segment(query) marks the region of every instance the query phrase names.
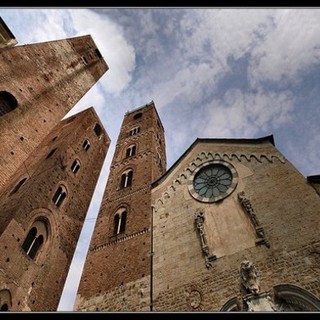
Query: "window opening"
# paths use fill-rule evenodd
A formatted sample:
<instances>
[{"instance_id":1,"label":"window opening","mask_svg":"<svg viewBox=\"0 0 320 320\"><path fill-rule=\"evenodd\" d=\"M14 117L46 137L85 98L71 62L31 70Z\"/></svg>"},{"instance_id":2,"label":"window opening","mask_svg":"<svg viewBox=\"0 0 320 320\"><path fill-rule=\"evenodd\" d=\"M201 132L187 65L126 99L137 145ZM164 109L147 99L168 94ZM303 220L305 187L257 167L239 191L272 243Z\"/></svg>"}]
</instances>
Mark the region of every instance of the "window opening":
<instances>
[{"instance_id":1,"label":"window opening","mask_svg":"<svg viewBox=\"0 0 320 320\"><path fill-rule=\"evenodd\" d=\"M97 123L96 122L94 129L95 134L99 137L100 137L102 133L102 130L101 126Z\"/></svg>"},{"instance_id":2,"label":"window opening","mask_svg":"<svg viewBox=\"0 0 320 320\"><path fill-rule=\"evenodd\" d=\"M76 174L79 170L80 168L80 162L76 159L71 166L71 168L72 172Z\"/></svg>"},{"instance_id":3,"label":"window opening","mask_svg":"<svg viewBox=\"0 0 320 320\"><path fill-rule=\"evenodd\" d=\"M20 189L27 179L28 178L25 178L20 181L19 182L10 193L9 196L10 196L15 193L18 192L19 188Z\"/></svg>"},{"instance_id":4,"label":"window opening","mask_svg":"<svg viewBox=\"0 0 320 320\"><path fill-rule=\"evenodd\" d=\"M0 91L0 117L12 111L17 108L18 104L17 100L16 99L13 95L8 92L4 91Z\"/></svg>"},{"instance_id":5,"label":"window opening","mask_svg":"<svg viewBox=\"0 0 320 320\"><path fill-rule=\"evenodd\" d=\"M89 140L86 139L83 143L83 145L82 146L85 151L88 151L89 147L90 149L90 144Z\"/></svg>"},{"instance_id":6,"label":"window opening","mask_svg":"<svg viewBox=\"0 0 320 320\"><path fill-rule=\"evenodd\" d=\"M54 203L57 207L60 207L66 197L66 192L64 187L60 186L59 186L57 190L52 199Z\"/></svg>"},{"instance_id":7,"label":"window opening","mask_svg":"<svg viewBox=\"0 0 320 320\"><path fill-rule=\"evenodd\" d=\"M126 158L133 156L136 154L136 145L131 145L131 147L130 145L126 151Z\"/></svg>"},{"instance_id":8,"label":"window opening","mask_svg":"<svg viewBox=\"0 0 320 320\"><path fill-rule=\"evenodd\" d=\"M133 171L131 170L124 172L121 177L121 188L124 188L128 187L132 185Z\"/></svg>"},{"instance_id":9,"label":"window opening","mask_svg":"<svg viewBox=\"0 0 320 320\"><path fill-rule=\"evenodd\" d=\"M117 235L121 233L124 233L125 231L127 216L127 212L124 210L126 209L121 209L121 211L117 213L114 217L114 235Z\"/></svg>"}]
</instances>

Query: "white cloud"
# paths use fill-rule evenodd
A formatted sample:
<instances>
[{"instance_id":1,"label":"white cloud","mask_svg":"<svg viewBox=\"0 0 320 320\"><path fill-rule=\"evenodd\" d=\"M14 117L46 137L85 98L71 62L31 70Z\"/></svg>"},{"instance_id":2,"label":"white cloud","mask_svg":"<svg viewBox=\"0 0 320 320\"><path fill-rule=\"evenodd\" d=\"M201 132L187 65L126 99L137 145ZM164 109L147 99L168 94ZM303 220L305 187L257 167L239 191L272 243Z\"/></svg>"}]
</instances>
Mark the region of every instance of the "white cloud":
<instances>
[{"instance_id":1,"label":"white cloud","mask_svg":"<svg viewBox=\"0 0 320 320\"><path fill-rule=\"evenodd\" d=\"M266 36L264 41L260 42L258 46L253 49L252 53L254 60L250 68L251 80L253 84L266 80L279 81L284 80L284 78L290 78L291 81L296 81L296 76L299 71L306 69L319 62L320 54L320 26L319 22L320 18L320 10L315 9L311 10L295 9L286 10L278 10L273 14L274 27Z\"/></svg>"},{"instance_id":2,"label":"white cloud","mask_svg":"<svg viewBox=\"0 0 320 320\"><path fill-rule=\"evenodd\" d=\"M69 11L73 21L73 25L78 35L91 34L97 46L102 54L108 65L107 77L103 78L103 86L107 92L117 95L128 86L132 78L131 74L135 67L135 49L124 37L120 26L111 21L107 16L98 14L92 11L83 9Z\"/></svg>"},{"instance_id":3,"label":"white cloud","mask_svg":"<svg viewBox=\"0 0 320 320\"><path fill-rule=\"evenodd\" d=\"M290 122L294 104L294 99L290 92L273 93L265 92L261 89L255 94L242 92L238 89L227 91L222 101L215 100L208 104L206 107L208 113L207 122L202 131L205 136L212 137L254 137L261 132L268 134L267 130L273 130L286 122Z\"/></svg>"}]
</instances>

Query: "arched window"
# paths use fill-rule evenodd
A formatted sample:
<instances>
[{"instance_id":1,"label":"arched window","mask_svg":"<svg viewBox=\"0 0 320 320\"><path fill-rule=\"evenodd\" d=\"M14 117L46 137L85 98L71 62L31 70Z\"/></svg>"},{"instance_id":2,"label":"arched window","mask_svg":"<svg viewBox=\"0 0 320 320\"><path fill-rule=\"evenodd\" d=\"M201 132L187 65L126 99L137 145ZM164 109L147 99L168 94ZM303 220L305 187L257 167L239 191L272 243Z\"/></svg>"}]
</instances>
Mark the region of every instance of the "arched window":
<instances>
[{"instance_id":1,"label":"arched window","mask_svg":"<svg viewBox=\"0 0 320 320\"><path fill-rule=\"evenodd\" d=\"M22 248L31 259L34 259L42 246L44 242L47 237L47 227L44 221L37 220L30 229L22 245Z\"/></svg>"},{"instance_id":2,"label":"arched window","mask_svg":"<svg viewBox=\"0 0 320 320\"><path fill-rule=\"evenodd\" d=\"M86 151L90 148L90 144L89 140L86 139L83 143L83 145L82 146L85 151Z\"/></svg>"},{"instance_id":3,"label":"arched window","mask_svg":"<svg viewBox=\"0 0 320 320\"><path fill-rule=\"evenodd\" d=\"M8 92L4 91L0 91L0 117L12 111L17 108L18 104L17 100L16 99L13 95Z\"/></svg>"},{"instance_id":4,"label":"arched window","mask_svg":"<svg viewBox=\"0 0 320 320\"><path fill-rule=\"evenodd\" d=\"M126 171L122 174L121 178L120 187L120 188L124 188L128 187L132 185L133 173L134 172L130 169Z\"/></svg>"},{"instance_id":5,"label":"arched window","mask_svg":"<svg viewBox=\"0 0 320 320\"><path fill-rule=\"evenodd\" d=\"M80 167L80 163L78 159L77 159L72 163L71 168L72 172L75 174L79 171Z\"/></svg>"},{"instance_id":6,"label":"arched window","mask_svg":"<svg viewBox=\"0 0 320 320\"><path fill-rule=\"evenodd\" d=\"M25 179L20 180L18 183L10 193L9 196L10 196L15 193L18 192L19 188L20 189L27 179L28 178L23 178Z\"/></svg>"},{"instance_id":7,"label":"arched window","mask_svg":"<svg viewBox=\"0 0 320 320\"><path fill-rule=\"evenodd\" d=\"M11 294L9 290L7 289L2 289L4 290L0 290L0 311L9 311L12 304L11 299Z\"/></svg>"},{"instance_id":8,"label":"arched window","mask_svg":"<svg viewBox=\"0 0 320 320\"><path fill-rule=\"evenodd\" d=\"M136 127L130 130L130 136L137 134L140 132L140 127Z\"/></svg>"},{"instance_id":9,"label":"arched window","mask_svg":"<svg viewBox=\"0 0 320 320\"><path fill-rule=\"evenodd\" d=\"M127 216L127 212L125 208L120 208L117 212L114 217L114 235L117 235L121 233L124 233L125 231Z\"/></svg>"},{"instance_id":10,"label":"arched window","mask_svg":"<svg viewBox=\"0 0 320 320\"><path fill-rule=\"evenodd\" d=\"M60 207L67 195L66 190L64 186L59 186L56 191L52 199L52 200L57 207Z\"/></svg>"},{"instance_id":11,"label":"arched window","mask_svg":"<svg viewBox=\"0 0 320 320\"><path fill-rule=\"evenodd\" d=\"M136 145L131 145L127 148L126 153L126 158L133 156L136 154Z\"/></svg>"}]
</instances>

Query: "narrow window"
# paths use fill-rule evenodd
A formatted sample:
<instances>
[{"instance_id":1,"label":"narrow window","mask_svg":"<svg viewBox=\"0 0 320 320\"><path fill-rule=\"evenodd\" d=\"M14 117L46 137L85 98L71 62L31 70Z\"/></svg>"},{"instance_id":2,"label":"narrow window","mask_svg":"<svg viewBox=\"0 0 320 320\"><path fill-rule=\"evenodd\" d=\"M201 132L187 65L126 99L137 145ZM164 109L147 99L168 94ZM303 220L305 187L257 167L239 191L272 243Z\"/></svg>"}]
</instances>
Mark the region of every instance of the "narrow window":
<instances>
[{"instance_id":1,"label":"narrow window","mask_svg":"<svg viewBox=\"0 0 320 320\"><path fill-rule=\"evenodd\" d=\"M79 171L80 167L80 162L76 159L71 166L71 169L74 174L75 174Z\"/></svg>"},{"instance_id":2,"label":"narrow window","mask_svg":"<svg viewBox=\"0 0 320 320\"><path fill-rule=\"evenodd\" d=\"M120 186L121 188L125 188L131 186L132 184L133 175L133 171L131 170L127 170L129 171L124 172L121 177L121 181Z\"/></svg>"},{"instance_id":3,"label":"narrow window","mask_svg":"<svg viewBox=\"0 0 320 320\"><path fill-rule=\"evenodd\" d=\"M10 193L9 196L10 196L15 193L18 192L19 188L20 189L27 179L28 178L25 178L20 181L19 182Z\"/></svg>"},{"instance_id":4,"label":"narrow window","mask_svg":"<svg viewBox=\"0 0 320 320\"><path fill-rule=\"evenodd\" d=\"M136 127L130 130L130 136L138 134L140 131L140 127Z\"/></svg>"},{"instance_id":5,"label":"narrow window","mask_svg":"<svg viewBox=\"0 0 320 320\"><path fill-rule=\"evenodd\" d=\"M37 252L38 252L42 245L44 241L43 235L38 235L40 236L36 237L34 241L32 246L30 247L28 255L33 259L35 258Z\"/></svg>"},{"instance_id":6,"label":"narrow window","mask_svg":"<svg viewBox=\"0 0 320 320\"><path fill-rule=\"evenodd\" d=\"M127 217L127 213L125 209L126 208L120 208L117 212L114 217L114 235L117 235L121 233L124 233L125 231Z\"/></svg>"},{"instance_id":7,"label":"narrow window","mask_svg":"<svg viewBox=\"0 0 320 320\"><path fill-rule=\"evenodd\" d=\"M37 253L41 247L44 241L43 235L41 235L41 234L37 236L37 229L38 228L35 227L31 228L22 246L23 249L26 253L31 259L34 259Z\"/></svg>"},{"instance_id":8,"label":"narrow window","mask_svg":"<svg viewBox=\"0 0 320 320\"><path fill-rule=\"evenodd\" d=\"M36 227L32 227L34 228L31 228L27 236L22 245L22 247L27 254L29 254L28 253L35 238L37 233L37 231Z\"/></svg>"},{"instance_id":9,"label":"narrow window","mask_svg":"<svg viewBox=\"0 0 320 320\"><path fill-rule=\"evenodd\" d=\"M126 158L133 156L136 154L136 145L131 145L131 147L130 145L126 151Z\"/></svg>"},{"instance_id":10,"label":"narrow window","mask_svg":"<svg viewBox=\"0 0 320 320\"><path fill-rule=\"evenodd\" d=\"M66 197L66 191L64 187L60 186L59 186L52 199L52 200L57 207L60 207Z\"/></svg>"},{"instance_id":11,"label":"narrow window","mask_svg":"<svg viewBox=\"0 0 320 320\"><path fill-rule=\"evenodd\" d=\"M13 95L8 92L4 91L0 91L0 117L12 111L17 108L18 104L17 100L16 99Z\"/></svg>"},{"instance_id":12,"label":"narrow window","mask_svg":"<svg viewBox=\"0 0 320 320\"><path fill-rule=\"evenodd\" d=\"M126 224L127 212L125 211L123 212L122 213L120 221L120 228L119 232L122 233L124 233Z\"/></svg>"},{"instance_id":13,"label":"narrow window","mask_svg":"<svg viewBox=\"0 0 320 320\"><path fill-rule=\"evenodd\" d=\"M102 133L102 130L101 126L97 123L96 122L94 129L95 134L99 137L100 137Z\"/></svg>"},{"instance_id":14,"label":"narrow window","mask_svg":"<svg viewBox=\"0 0 320 320\"><path fill-rule=\"evenodd\" d=\"M86 151L90 148L90 144L89 140L86 139L83 143L83 145L82 146L85 151Z\"/></svg>"}]
</instances>

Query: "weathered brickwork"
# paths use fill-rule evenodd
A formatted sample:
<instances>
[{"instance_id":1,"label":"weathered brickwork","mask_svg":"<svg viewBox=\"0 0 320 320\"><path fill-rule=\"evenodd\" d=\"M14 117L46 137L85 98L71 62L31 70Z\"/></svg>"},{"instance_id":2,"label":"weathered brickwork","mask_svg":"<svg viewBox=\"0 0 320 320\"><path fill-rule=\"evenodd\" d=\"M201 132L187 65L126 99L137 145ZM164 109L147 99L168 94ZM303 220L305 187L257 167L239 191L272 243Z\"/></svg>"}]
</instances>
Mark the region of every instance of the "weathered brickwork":
<instances>
[{"instance_id":1,"label":"weathered brickwork","mask_svg":"<svg viewBox=\"0 0 320 320\"><path fill-rule=\"evenodd\" d=\"M150 276L148 276L135 281L130 282L116 287L112 290L106 293L104 290L100 290L96 295L88 299L81 298L76 301L78 305L81 305L81 308L75 308L79 311L96 311L115 312L119 311L124 312L136 312L134 311L143 312L150 311Z\"/></svg>"},{"instance_id":2,"label":"weathered brickwork","mask_svg":"<svg viewBox=\"0 0 320 320\"><path fill-rule=\"evenodd\" d=\"M155 206L153 234L154 254L152 275L153 279L153 311L218 311L232 298L240 298L239 267L242 260L247 259L253 261L260 271L262 290L273 293L273 287L279 284L289 284L297 286L320 298L319 261L319 245L318 232L320 225L319 213L320 209L319 197L316 191L296 169L280 153L268 139L230 141L215 139L199 139L192 147L190 151L154 185L152 192L153 205ZM228 197L217 203L204 203L193 198L188 190L188 180L196 167L203 163L218 159L231 163L239 174L237 186ZM256 234L252 233L249 227L252 223L245 212L242 217L245 222L239 223L240 214L243 210L237 197L241 190L245 192L270 247L266 243L256 244ZM195 224L194 214L199 207L205 212L205 231L210 252L216 255L211 267L206 268L204 254L201 249L199 233Z\"/></svg>"},{"instance_id":3,"label":"weathered brickwork","mask_svg":"<svg viewBox=\"0 0 320 320\"><path fill-rule=\"evenodd\" d=\"M165 170L166 163L164 133L163 128L153 102L126 114L118 138L105 192L93 234L80 283L74 308L74 310L94 310L96 302L98 310L117 311L150 311L151 300L150 291L151 256L152 245L150 233L152 229L151 182L157 179ZM123 210L127 213L125 227L118 232L115 227L116 216L119 210ZM125 187L121 186L122 174L128 170L132 170L133 174L131 184ZM136 148L134 154L128 156L127 151L132 144ZM129 132L136 128L140 128L133 132Z\"/></svg>"},{"instance_id":4,"label":"weathered brickwork","mask_svg":"<svg viewBox=\"0 0 320 320\"><path fill-rule=\"evenodd\" d=\"M92 107L64 120L59 124L45 137L37 148L18 169L0 199L1 212L0 217L0 241L2 254L0 258L0 290L6 289L10 291L12 299L9 307L10 311L56 311L72 258L97 180L109 146L110 140ZM37 255L33 258L24 248L24 241L34 225L39 231L44 224L44 241ZM67 196L58 207L55 200L55 195L59 186L63 186ZM86 139L90 142L90 148L85 150L82 145ZM74 172L75 159L80 166L78 171ZM19 189L15 189L22 179L26 179Z\"/></svg>"},{"instance_id":5,"label":"weathered brickwork","mask_svg":"<svg viewBox=\"0 0 320 320\"><path fill-rule=\"evenodd\" d=\"M79 100L101 77L109 68L102 57L91 36L88 35L72 38L33 44L23 45L0 49L0 105L8 102L13 110L0 117L0 142L1 146L0 169L0 194L11 177L43 139L59 122L65 115Z\"/></svg>"}]
</instances>

